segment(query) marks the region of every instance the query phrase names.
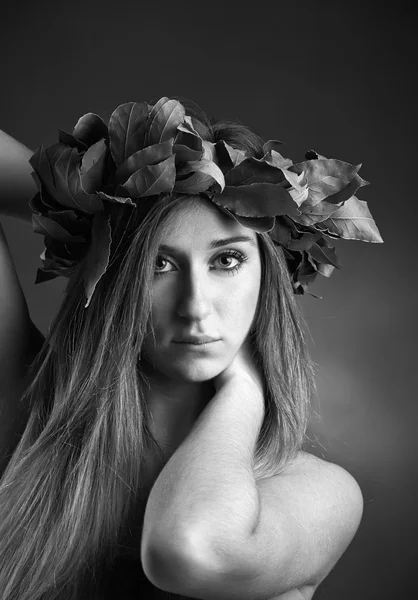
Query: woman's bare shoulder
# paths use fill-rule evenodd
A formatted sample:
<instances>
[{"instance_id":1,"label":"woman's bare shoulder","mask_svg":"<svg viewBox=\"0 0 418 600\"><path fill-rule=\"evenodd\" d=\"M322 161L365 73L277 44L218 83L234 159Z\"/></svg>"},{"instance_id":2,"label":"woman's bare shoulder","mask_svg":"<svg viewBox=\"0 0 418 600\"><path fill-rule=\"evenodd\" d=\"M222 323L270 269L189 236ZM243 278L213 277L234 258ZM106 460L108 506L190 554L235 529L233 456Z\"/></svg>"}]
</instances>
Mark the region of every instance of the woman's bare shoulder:
<instances>
[{"instance_id":1,"label":"woman's bare shoulder","mask_svg":"<svg viewBox=\"0 0 418 600\"><path fill-rule=\"evenodd\" d=\"M360 487L352 475L342 467L305 452L298 452L295 458L278 474L257 482L260 494L261 510L257 533L253 538L254 546L251 553L253 566L264 588L280 589L281 580L293 583L295 589L307 582L315 587L326 577L349 545L361 521L363 509L363 499ZM280 574L274 580L275 566Z\"/></svg>"},{"instance_id":2,"label":"woman's bare shoulder","mask_svg":"<svg viewBox=\"0 0 418 600\"><path fill-rule=\"evenodd\" d=\"M347 518L352 518L357 527L363 511L363 499L361 489L355 478L348 471L338 464L325 460L305 451L300 451L276 479L276 485L279 490L285 489L288 493L288 487L310 493L306 497L310 499L308 503L310 507L313 500L313 494L317 494L318 502L328 500L328 505L332 498L345 509ZM275 485L273 477L271 485ZM322 503L327 506L327 501Z\"/></svg>"}]
</instances>

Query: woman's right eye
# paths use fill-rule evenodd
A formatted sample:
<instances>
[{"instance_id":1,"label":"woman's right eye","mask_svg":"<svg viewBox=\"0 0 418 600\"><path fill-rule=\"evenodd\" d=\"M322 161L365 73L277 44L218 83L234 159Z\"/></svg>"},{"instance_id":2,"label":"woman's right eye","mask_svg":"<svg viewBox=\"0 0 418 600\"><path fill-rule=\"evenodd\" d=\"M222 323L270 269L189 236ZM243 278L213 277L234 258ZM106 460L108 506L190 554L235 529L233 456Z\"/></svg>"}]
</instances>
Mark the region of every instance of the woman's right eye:
<instances>
[{"instance_id":1,"label":"woman's right eye","mask_svg":"<svg viewBox=\"0 0 418 600\"><path fill-rule=\"evenodd\" d=\"M164 266L168 265L172 265L172 263L166 258L162 256L157 256L154 273L157 275L166 273L171 272L171 268L170 270L164 270Z\"/></svg>"}]
</instances>

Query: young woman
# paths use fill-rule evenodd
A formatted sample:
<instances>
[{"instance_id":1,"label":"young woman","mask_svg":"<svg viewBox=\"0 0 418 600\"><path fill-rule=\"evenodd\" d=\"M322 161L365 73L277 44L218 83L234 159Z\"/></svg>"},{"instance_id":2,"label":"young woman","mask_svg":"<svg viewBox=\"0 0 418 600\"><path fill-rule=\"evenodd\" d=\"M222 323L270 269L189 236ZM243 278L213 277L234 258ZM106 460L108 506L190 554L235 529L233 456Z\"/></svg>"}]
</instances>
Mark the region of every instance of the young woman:
<instances>
[{"instance_id":1,"label":"young woman","mask_svg":"<svg viewBox=\"0 0 418 600\"><path fill-rule=\"evenodd\" d=\"M159 598L175 597L233 599L309 599L351 542L361 520L363 504L360 487L344 469L303 452L314 384L312 366L307 355L295 293L303 293L318 272L327 276L338 263L329 240L344 236L333 224L363 204L353 194L364 183L353 166L309 152L306 162L295 165L278 153L278 142L264 142L239 123L211 121L200 111L164 97L154 104L128 102L114 110L108 127L92 112L79 119L72 135L60 132L60 142L35 154L5 134L1 135L1 208L4 213L32 222L35 231L46 236L37 283L62 274L70 278L62 305L45 340L31 321L3 233L0 238L0 349L2 365L0 443L0 597L4 600L49 600ZM361 240L380 241L377 228L367 232L365 224Z\"/></svg>"}]
</instances>

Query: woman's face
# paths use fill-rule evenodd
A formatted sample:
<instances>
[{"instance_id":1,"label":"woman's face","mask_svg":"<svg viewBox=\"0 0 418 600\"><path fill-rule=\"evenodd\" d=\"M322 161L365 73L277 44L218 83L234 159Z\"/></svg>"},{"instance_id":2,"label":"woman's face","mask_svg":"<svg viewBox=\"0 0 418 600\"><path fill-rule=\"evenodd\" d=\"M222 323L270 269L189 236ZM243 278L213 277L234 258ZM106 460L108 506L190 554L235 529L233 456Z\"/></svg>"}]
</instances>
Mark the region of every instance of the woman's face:
<instances>
[{"instance_id":1,"label":"woman's face","mask_svg":"<svg viewBox=\"0 0 418 600\"><path fill-rule=\"evenodd\" d=\"M174 213L170 231L161 242L155 268L151 319L154 331L154 337L150 331L144 342L143 357L156 373L177 381L202 382L214 378L229 366L249 333L255 314L260 288L261 262L256 233L240 224L220 211L209 200L199 199L198 203L185 201ZM214 340L204 344L205 338Z\"/></svg>"}]
</instances>

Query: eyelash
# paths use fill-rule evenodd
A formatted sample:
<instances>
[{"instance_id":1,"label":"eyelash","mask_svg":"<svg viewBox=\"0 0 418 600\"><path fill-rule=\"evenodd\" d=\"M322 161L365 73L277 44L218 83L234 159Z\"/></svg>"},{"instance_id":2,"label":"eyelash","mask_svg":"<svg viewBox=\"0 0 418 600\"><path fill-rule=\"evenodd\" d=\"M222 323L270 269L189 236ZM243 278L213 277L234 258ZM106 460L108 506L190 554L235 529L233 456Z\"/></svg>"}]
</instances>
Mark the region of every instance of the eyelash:
<instances>
[{"instance_id":1,"label":"eyelash","mask_svg":"<svg viewBox=\"0 0 418 600\"><path fill-rule=\"evenodd\" d=\"M237 259L240 262L232 268L221 268L221 270L225 272L229 275L235 275L242 267L244 262L248 260L248 257L241 253L235 250L227 250L213 259L217 260L225 256L230 256ZM164 275L173 271L155 271L155 275L158 276ZM161 254L157 257L169 262L171 261L165 256Z\"/></svg>"}]
</instances>

